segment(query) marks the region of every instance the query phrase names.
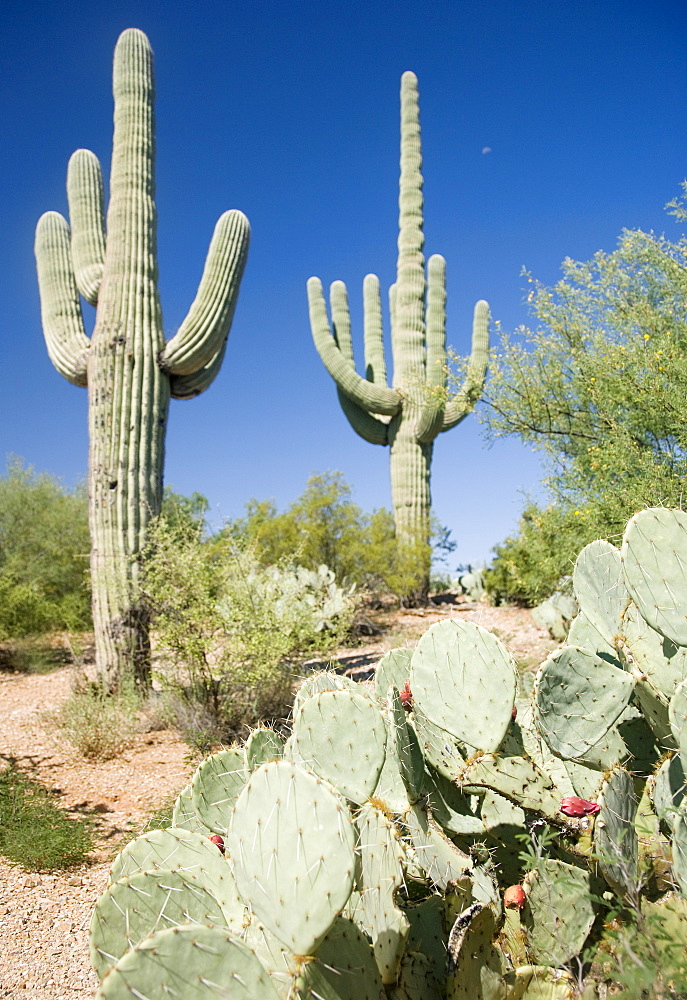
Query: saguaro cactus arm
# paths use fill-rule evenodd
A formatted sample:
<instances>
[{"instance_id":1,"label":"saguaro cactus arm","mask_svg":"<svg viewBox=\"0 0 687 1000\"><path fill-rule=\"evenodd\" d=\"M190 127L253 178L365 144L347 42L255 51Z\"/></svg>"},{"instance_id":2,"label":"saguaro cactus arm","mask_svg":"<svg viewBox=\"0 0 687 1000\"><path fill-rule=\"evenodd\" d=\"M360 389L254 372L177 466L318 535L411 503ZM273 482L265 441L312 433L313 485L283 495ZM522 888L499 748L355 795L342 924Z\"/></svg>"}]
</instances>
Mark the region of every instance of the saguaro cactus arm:
<instances>
[{"instance_id":1,"label":"saguaro cactus arm","mask_svg":"<svg viewBox=\"0 0 687 1000\"><path fill-rule=\"evenodd\" d=\"M366 372L365 376L368 381L382 385L387 385L386 363L383 340L383 331L380 284L378 277L373 274L368 274L365 278L363 284L365 365Z\"/></svg>"},{"instance_id":2,"label":"saguaro cactus arm","mask_svg":"<svg viewBox=\"0 0 687 1000\"><path fill-rule=\"evenodd\" d=\"M401 409L401 398L395 390L369 382L358 374L333 337L329 321L322 285L319 278L313 276L307 283L310 319L315 345L325 366L337 385L348 398L368 412L392 416Z\"/></svg>"},{"instance_id":3,"label":"saguaro cactus arm","mask_svg":"<svg viewBox=\"0 0 687 1000\"><path fill-rule=\"evenodd\" d=\"M161 368L173 375L191 375L207 367L217 355L229 334L248 251L250 228L247 218L240 211L232 210L222 214L216 225L196 298L177 333L167 344L160 356Z\"/></svg>"},{"instance_id":4,"label":"saguaro cactus arm","mask_svg":"<svg viewBox=\"0 0 687 1000\"><path fill-rule=\"evenodd\" d=\"M446 431L453 427L470 413L479 397L485 380L487 367L489 346L489 307L487 301L481 300L475 304L473 324L472 347L467 375L457 395L446 404L441 430Z\"/></svg>"},{"instance_id":5,"label":"saguaro cactus arm","mask_svg":"<svg viewBox=\"0 0 687 1000\"><path fill-rule=\"evenodd\" d=\"M36 231L35 248L40 295L42 324L49 356L57 371L69 381L79 386L87 386L87 365L90 342L85 333L79 295L72 268L69 227L67 221L58 212L47 212L39 220Z\"/></svg>"},{"instance_id":6,"label":"saguaro cactus arm","mask_svg":"<svg viewBox=\"0 0 687 1000\"><path fill-rule=\"evenodd\" d=\"M422 406L417 429L417 440L423 444L430 444L442 428L444 415L446 375L446 267L444 258L440 255L434 255L429 258L427 269L426 342L424 393L425 400Z\"/></svg>"},{"instance_id":7,"label":"saguaro cactus arm","mask_svg":"<svg viewBox=\"0 0 687 1000\"><path fill-rule=\"evenodd\" d=\"M351 426L363 439L373 444L388 445L388 422L390 417L379 417L348 397L338 385L337 392L341 407ZM355 371L354 355L351 334L350 314L346 286L342 281L333 282L330 291L331 308L334 340L351 370ZM375 318L375 304L366 302L365 343L366 368L368 372L375 364L379 378L386 389L385 372L379 370L378 358L380 349L383 355L381 320L381 301L379 305L379 315ZM368 377L365 381L377 381Z\"/></svg>"},{"instance_id":8,"label":"saguaro cactus arm","mask_svg":"<svg viewBox=\"0 0 687 1000\"><path fill-rule=\"evenodd\" d=\"M72 263L77 286L82 296L92 305L96 305L104 271L105 251L104 194L101 166L96 156L87 149L79 149L73 154L69 161L67 181L67 189L71 227L71 247Z\"/></svg>"},{"instance_id":9,"label":"saguaro cactus arm","mask_svg":"<svg viewBox=\"0 0 687 1000\"><path fill-rule=\"evenodd\" d=\"M207 365L189 375L178 376L174 375L170 376L170 393L173 398L182 400L193 398L207 389L220 370L226 351L228 337L222 345L220 349Z\"/></svg>"}]
</instances>

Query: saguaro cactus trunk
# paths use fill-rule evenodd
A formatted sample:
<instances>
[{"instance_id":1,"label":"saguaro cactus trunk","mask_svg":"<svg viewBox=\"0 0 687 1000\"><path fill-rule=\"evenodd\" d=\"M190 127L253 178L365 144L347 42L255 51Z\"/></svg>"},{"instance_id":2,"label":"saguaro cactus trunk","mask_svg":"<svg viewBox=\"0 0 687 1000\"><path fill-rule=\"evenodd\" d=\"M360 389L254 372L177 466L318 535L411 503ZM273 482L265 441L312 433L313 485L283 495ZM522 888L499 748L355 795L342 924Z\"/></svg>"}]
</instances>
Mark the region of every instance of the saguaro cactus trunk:
<instances>
[{"instance_id":1,"label":"saguaro cactus trunk","mask_svg":"<svg viewBox=\"0 0 687 1000\"><path fill-rule=\"evenodd\" d=\"M471 353L466 378L458 394L448 402L446 395L446 287L444 258L436 254L429 258L425 280L421 154L417 77L409 71L401 79L401 146L397 278L389 293L394 374L392 387L387 386L379 279L371 273L364 280L364 329L366 374L364 378L355 371L346 285L338 280L330 286L332 333L321 282L314 276L308 283L311 328L317 351L337 386L340 403L353 429L370 443L390 446L391 488L396 531L400 547L417 558L417 587L404 596L409 604L425 601L429 585L430 477L433 442L438 433L454 427L471 411L480 395L485 380L489 342L489 308L484 300L475 305Z\"/></svg>"},{"instance_id":2,"label":"saguaro cactus trunk","mask_svg":"<svg viewBox=\"0 0 687 1000\"><path fill-rule=\"evenodd\" d=\"M49 354L57 370L72 383L89 388L89 501L91 541L91 573L97 668L103 684L115 691L126 675L146 684L150 670L147 617L137 595L141 553L150 519L160 512L165 434L170 396L186 400L208 388L221 366L248 250L249 226L244 214L232 210L222 215L216 226L196 299L177 334L165 343L157 284L156 223L154 167L154 91L152 51L144 33L130 28L119 37L114 56L114 134L107 227L105 232L101 167L95 155L87 150L76 150L69 163L67 186L71 228L60 214L48 211L38 222L35 245L44 332ZM79 293L98 309L91 339L85 333Z\"/></svg>"}]
</instances>

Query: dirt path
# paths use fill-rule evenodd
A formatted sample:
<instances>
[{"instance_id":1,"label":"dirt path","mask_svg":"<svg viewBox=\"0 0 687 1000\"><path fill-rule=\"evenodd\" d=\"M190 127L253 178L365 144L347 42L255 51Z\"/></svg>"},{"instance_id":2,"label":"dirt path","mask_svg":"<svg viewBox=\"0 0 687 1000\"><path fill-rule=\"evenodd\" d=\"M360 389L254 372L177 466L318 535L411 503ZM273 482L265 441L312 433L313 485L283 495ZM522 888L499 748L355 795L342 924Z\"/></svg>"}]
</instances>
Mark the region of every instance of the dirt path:
<instances>
[{"instance_id":1,"label":"dirt path","mask_svg":"<svg viewBox=\"0 0 687 1000\"><path fill-rule=\"evenodd\" d=\"M88 762L78 758L74 751L59 745L44 723L43 714L59 705L69 695L71 671L67 667L46 675L0 673L0 755L12 758L31 775L58 792L61 804L76 813L94 816L100 838L90 864L66 874L48 875L28 872L0 858L0 999L38 1000L92 997L98 985L88 959L88 927L93 904L106 885L109 862L119 848L140 830L149 815L183 787L194 768L187 760L188 747L171 731L141 733L130 748L112 761ZM374 616L387 631L377 640L364 647L340 650L337 658L347 672L364 674L379 656L395 646L412 645L432 622L450 617L474 621L495 632L507 644L520 666L535 667L555 645L532 621L529 612L518 609L493 608L480 604L448 604L423 612L387 612Z\"/></svg>"}]
</instances>

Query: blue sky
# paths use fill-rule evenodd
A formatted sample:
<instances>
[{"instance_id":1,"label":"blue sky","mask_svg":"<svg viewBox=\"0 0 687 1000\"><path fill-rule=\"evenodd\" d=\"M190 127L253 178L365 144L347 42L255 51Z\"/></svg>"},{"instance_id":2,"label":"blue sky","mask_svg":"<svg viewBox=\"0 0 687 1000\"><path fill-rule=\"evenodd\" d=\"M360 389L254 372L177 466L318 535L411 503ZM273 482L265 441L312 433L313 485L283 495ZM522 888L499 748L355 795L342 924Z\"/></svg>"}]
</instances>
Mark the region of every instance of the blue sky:
<instances>
[{"instance_id":1,"label":"blue sky","mask_svg":"<svg viewBox=\"0 0 687 1000\"><path fill-rule=\"evenodd\" d=\"M248 497L273 497L281 507L296 499L313 471L341 470L363 509L389 504L388 452L358 439L339 410L335 390L311 343L304 283L312 275L348 283L360 356L362 277L373 270L387 287L394 277L397 224L399 78L409 68L419 76L424 162L426 251L443 253L448 263L448 338L462 354L468 349L474 301L486 297L505 330L527 321L522 266L547 283L556 281L563 257L587 259L598 249L612 249L623 226L678 235L678 226L662 210L687 173L687 7L682 0L489 0L280 0L163 0L22 0L5 0L0 15L1 218L0 369L3 381L0 453L12 453L72 484L86 475L86 394L58 376L47 357L41 331L33 248L35 220L48 208L66 212L65 176L68 158L78 146L93 149L109 173L112 128L111 59L119 31L134 25L148 33L156 56L160 289L166 334L173 335L193 299L216 218L227 208L243 209L252 224L251 250L223 370L208 392L189 402L172 402L165 479L182 493L198 490L209 498L215 522L240 514ZM525 491L535 492L543 474L536 456L513 440L486 449L475 417L437 439L433 468L434 508L457 542L456 562L479 561L515 526Z\"/></svg>"}]
</instances>

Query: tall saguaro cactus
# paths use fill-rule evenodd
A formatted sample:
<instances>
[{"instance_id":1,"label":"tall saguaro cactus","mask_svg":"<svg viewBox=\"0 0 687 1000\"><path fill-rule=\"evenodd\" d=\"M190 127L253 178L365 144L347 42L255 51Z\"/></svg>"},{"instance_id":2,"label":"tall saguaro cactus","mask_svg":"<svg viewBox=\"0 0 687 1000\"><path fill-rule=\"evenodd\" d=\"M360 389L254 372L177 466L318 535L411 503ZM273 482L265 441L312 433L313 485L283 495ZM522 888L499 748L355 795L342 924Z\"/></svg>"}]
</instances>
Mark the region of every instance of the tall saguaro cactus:
<instances>
[{"instance_id":1,"label":"tall saguaro cactus","mask_svg":"<svg viewBox=\"0 0 687 1000\"><path fill-rule=\"evenodd\" d=\"M364 378L355 371L347 290L342 281L332 283L330 293L332 332L321 282L315 276L308 281L310 320L315 345L325 366L336 383L341 406L353 429L371 444L389 445L392 495L397 538L402 548L419 555L419 590L406 598L421 600L426 596L429 572L430 477L433 442L438 433L454 427L471 411L480 395L486 373L489 338L489 309L483 300L475 306L471 354L467 374L459 394L446 402L446 290L444 257L430 256L425 277L420 129L417 78L412 72L405 72L401 81L401 147L397 278L389 293L394 374L392 387L387 386L379 279L371 273L364 280L364 329L366 374Z\"/></svg>"},{"instance_id":2,"label":"tall saguaro cactus","mask_svg":"<svg viewBox=\"0 0 687 1000\"><path fill-rule=\"evenodd\" d=\"M157 284L153 56L147 37L135 28L121 34L114 54L114 132L107 228L105 232L102 175L97 157L87 150L76 150L69 163L67 187L71 227L59 213L47 212L38 222L35 244L43 326L49 355L60 374L76 385L89 387L89 512L91 539L91 572L97 667L103 683L115 690L127 674L144 683L148 676L149 648L146 615L137 598L140 558L149 521L161 510L164 440L170 398L191 399L210 385L221 365L248 250L249 223L240 211L225 212L216 225L196 299L176 335L165 343ZM92 338L86 337L79 294L98 309Z\"/></svg>"}]
</instances>

